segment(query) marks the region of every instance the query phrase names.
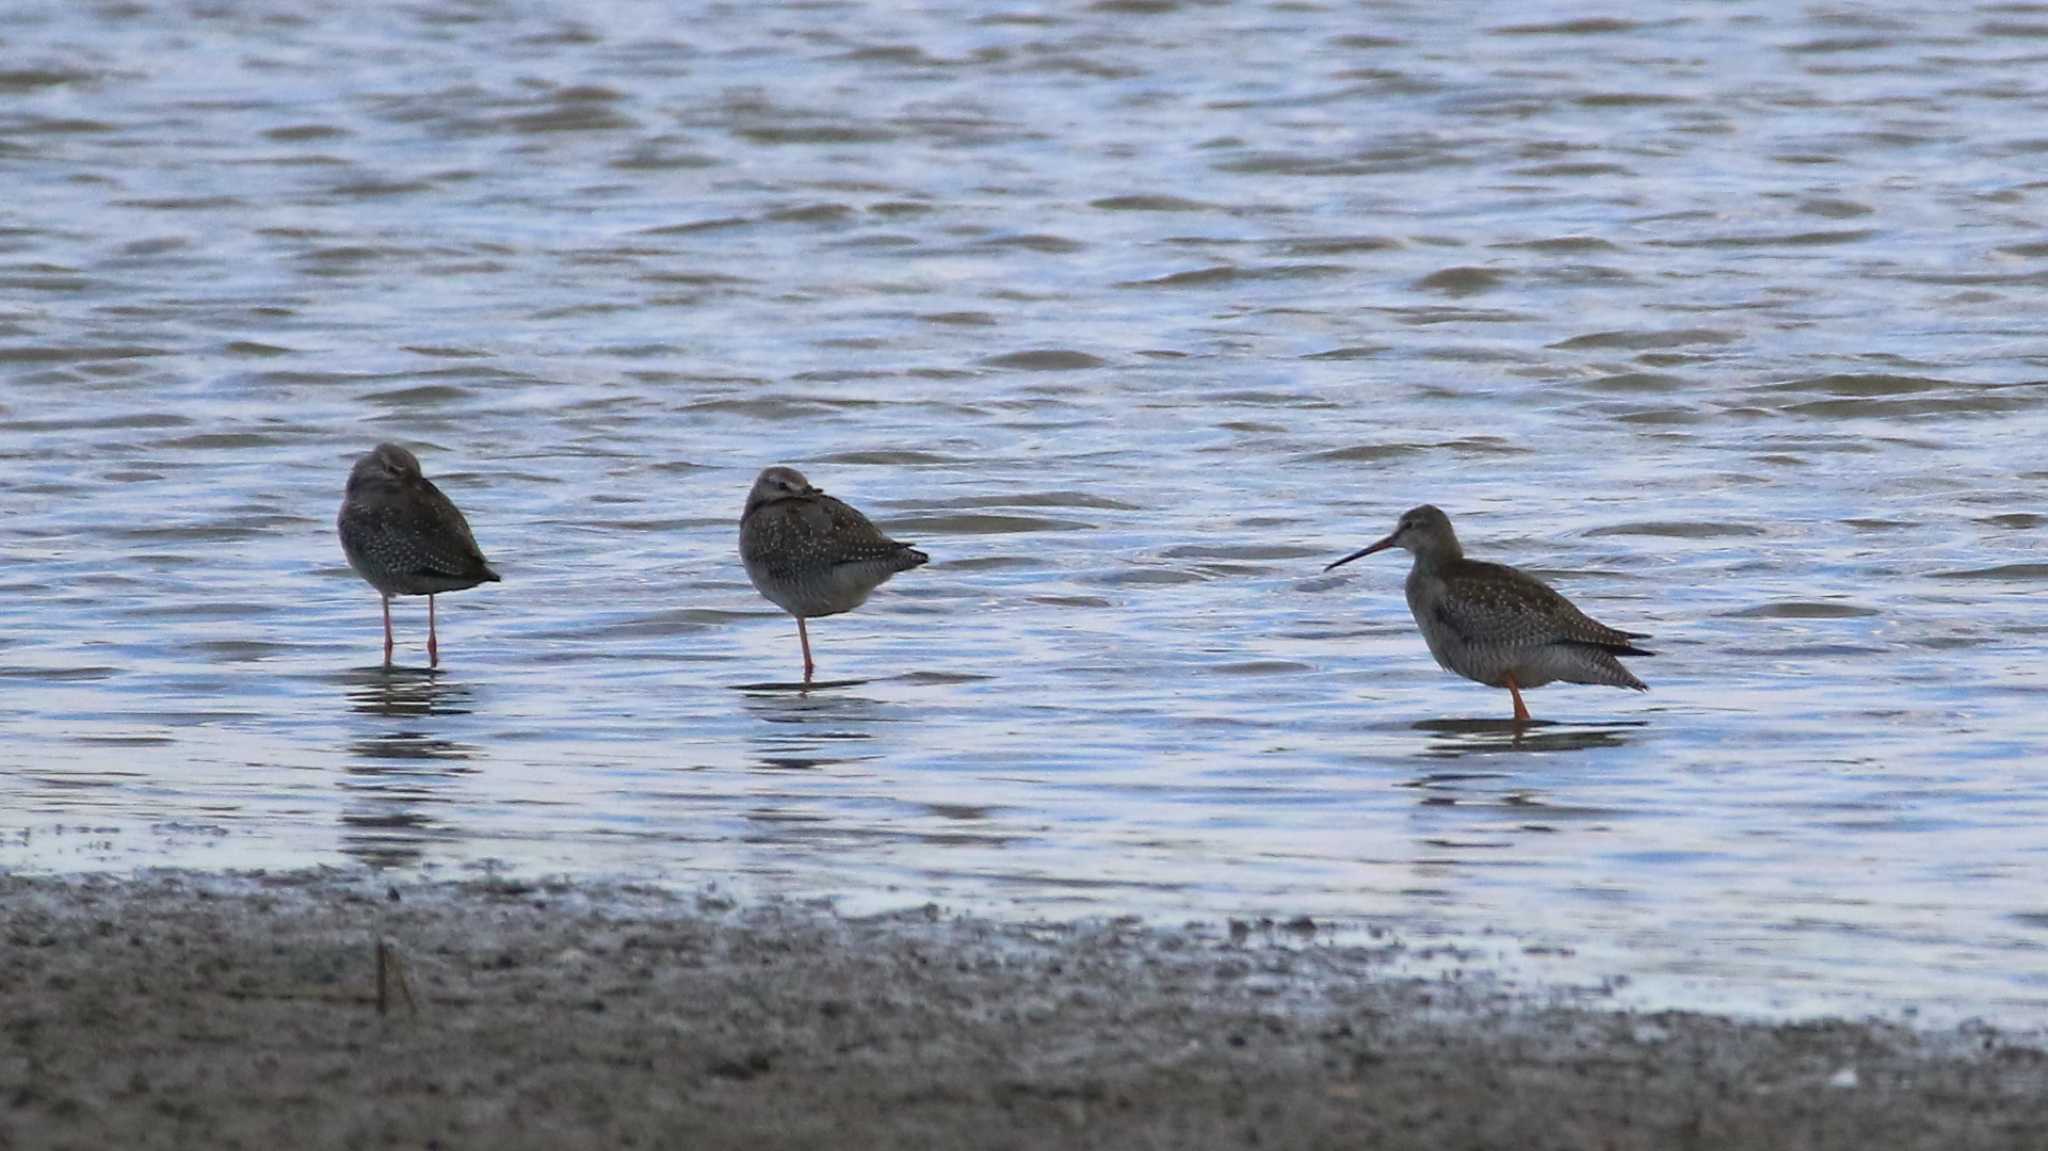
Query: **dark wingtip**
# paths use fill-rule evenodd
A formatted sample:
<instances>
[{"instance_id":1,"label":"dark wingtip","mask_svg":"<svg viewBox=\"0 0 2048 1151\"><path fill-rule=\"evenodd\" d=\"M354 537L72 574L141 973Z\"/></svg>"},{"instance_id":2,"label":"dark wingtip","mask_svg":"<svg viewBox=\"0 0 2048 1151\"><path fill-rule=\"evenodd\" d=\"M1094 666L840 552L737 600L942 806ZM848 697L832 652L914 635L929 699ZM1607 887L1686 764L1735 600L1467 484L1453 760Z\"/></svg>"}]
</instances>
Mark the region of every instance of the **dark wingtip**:
<instances>
[{"instance_id":1,"label":"dark wingtip","mask_svg":"<svg viewBox=\"0 0 2048 1151\"><path fill-rule=\"evenodd\" d=\"M1582 640L1568 640L1563 642L1569 645L1595 650L1614 656L1640 656L1649 657L1656 656L1656 652L1639 648L1629 643L1616 643Z\"/></svg>"}]
</instances>

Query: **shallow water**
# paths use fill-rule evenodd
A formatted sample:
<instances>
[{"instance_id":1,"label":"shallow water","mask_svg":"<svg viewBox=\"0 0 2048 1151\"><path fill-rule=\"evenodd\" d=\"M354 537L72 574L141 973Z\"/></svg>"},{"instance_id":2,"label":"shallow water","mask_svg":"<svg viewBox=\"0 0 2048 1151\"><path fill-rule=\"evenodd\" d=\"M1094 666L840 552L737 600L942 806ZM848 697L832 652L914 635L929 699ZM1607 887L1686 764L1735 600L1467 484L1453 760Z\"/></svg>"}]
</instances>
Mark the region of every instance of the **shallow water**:
<instances>
[{"instance_id":1,"label":"shallow water","mask_svg":"<svg viewBox=\"0 0 2048 1151\"><path fill-rule=\"evenodd\" d=\"M1432 5L710 6L681 21L648 4L479 3L24 6L0 69L0 507L0 868L375 866L631 875L832 897L855 909L934 900L1001 914L1277 915L1485 940L1551 979L1629 979L1641 1000L1765 1011L1911 1011L2048 1024L2048 738L2044 230L2048 9L1638 5L1628 20L1527 3L1469 23ZM1424 499L1449 509L1474 555L1528 565L1617 627L1656 633L1647 694L1553 686L1529 697L1545 726L1516 736L1505 697L1436 670L1405 613L1396 556L1320 571ZM402 670L380 669L377 599L342 563L331 521L350 458L381 437L406 440L467 514L506 583L440 599L443 668L424 672L424 604L397 605ZM795 628L752 592L735 558L736 515L754 472L790 462L935 558L812 632L826 685L799 693Z\"/></svg>"}]
</instances>

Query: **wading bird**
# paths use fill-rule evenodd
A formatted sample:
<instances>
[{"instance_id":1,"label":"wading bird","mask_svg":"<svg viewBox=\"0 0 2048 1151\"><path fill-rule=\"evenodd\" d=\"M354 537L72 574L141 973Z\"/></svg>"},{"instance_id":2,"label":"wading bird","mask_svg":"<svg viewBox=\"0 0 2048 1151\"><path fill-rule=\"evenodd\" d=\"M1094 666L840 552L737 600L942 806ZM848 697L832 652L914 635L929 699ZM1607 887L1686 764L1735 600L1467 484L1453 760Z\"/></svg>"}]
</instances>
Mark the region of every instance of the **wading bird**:
<instances>
[{"instance_id":1,"label":"wading bird","mask_svg":"<svg viewBox=\"0 0 2048 1151\"><path fill-rule=\"evenodd\" d=\"M889 539L856 509L812 486L798 470L777 466L761 471L748 496L740 524L739 551L749 578L761 595L797 618L806 684L816 671L808 640L806 619L843 613L861 605L875 588L895 574L927 563L929 556L910 545Z\"/></svg>"},{"instance_id":2,"label":"wading bird","mask_svg":"<svg viewBox=\"0 0 2048 1151\"><path fill-rule=\"evenodd\" d=\"M390 667L394 646L389 602L394 595L427 595L429 604L429 665L439 666L434 595L501 580L485 560L461 511L425 476L415 455L399 445L383 442L357 460L351 472L337 519L338 536L350 567L379 592L383 600L385 666Z\"/></svg>"},{"instance_id":3,"label":"wading bird","mask_svg":"<svg viewBox=\"0 0 2048 1151\"><path fill-rule=\"evenodd\" d=\"M1616 657L1654 655L1632 643L1649 635L1618 630L1593 620L1545 583L1510 566L1466 559L1447 515L1433 505L1422 505L1404 513L1392 534L1326 566L1326 571L1387 548L1400 547L1413 553L1414 563L1405 583L1406 600L1432 655L1441 667L1479 683L1511 691L1517 723L1531 720L1520 691L1558 681L1649 690Z\"/></svg>"}]
</instances>

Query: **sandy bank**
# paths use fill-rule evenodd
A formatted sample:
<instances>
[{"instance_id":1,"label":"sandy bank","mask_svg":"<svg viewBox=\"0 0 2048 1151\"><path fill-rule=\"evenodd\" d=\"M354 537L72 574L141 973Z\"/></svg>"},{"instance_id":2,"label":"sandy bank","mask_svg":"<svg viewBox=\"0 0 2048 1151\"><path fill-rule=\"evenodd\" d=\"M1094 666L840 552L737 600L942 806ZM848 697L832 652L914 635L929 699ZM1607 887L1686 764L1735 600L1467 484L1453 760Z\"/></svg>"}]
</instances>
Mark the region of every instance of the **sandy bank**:
<instances>
[{"instance_id":1,"label":"sandy bank","mask_svg":"<svg viewBox=\"0 0 2048 1151\"><path fill-rule=\"evenodd\" d=\"M359 876L0 878L0 1148L301 1147L521 1148L762 1147L2027 1148L2048 1137L2048 1055L1988 1031L1921 1032L1845 1021L1772 1027L1692 1014L1632 1014L1513 1001L1477 986L1394 979L1375 949L1303 945L1295 938L1109 924L1033 928L915 913L853 922L797 904L748 906L619 886L405 885L395 903L381 883ZM377 1013L373 940L383 934L407 955L419 1010Z\"/></svg>"}]
</instances>

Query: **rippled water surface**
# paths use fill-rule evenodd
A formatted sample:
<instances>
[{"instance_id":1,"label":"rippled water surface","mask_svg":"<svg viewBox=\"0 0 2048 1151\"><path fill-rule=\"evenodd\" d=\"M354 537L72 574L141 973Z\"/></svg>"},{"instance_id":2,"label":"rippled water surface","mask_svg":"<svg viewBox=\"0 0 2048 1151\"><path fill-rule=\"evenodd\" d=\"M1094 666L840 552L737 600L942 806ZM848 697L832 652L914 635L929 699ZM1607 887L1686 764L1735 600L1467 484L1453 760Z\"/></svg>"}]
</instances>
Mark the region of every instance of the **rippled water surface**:
<instances>
[{"instance_id":1,"label":"rippled water surface","mask_svg":"<svg viewBox=\"0 0 2048 1151\"><path fill-rule=\"evenodd\" d=\"M854 908L932 900L1004 914L1273 914L1510 942L1565 979L1628 977L1648 1000L1760 1009L1936 1010L2048 1023L2048 418L2048 8L2033 6L1234 4L665 6L629 3L65 3L15 4L0 57L0 867L372 865L615 874L835 897ZM1438 671L1411 625L1396 555L1320 572L1424 500L1450 510L1473 553L1530 566L1612 624L1656 634L1648 695L1558 685L1529 697L1544 726L1516 734L1505 696ZM381 670L377 598L342 563L331 520L351 458L381 438L404 440L466 511L505 583L440 599L442 669L425 671L423 603L397 604L401 670ZM800 693L795 627L751 591L734 553L744 490L766 463L792 463L934 557L813 633L825 686Z\"/></svg>"}]
</instances>

